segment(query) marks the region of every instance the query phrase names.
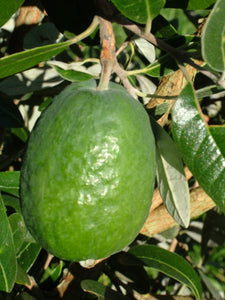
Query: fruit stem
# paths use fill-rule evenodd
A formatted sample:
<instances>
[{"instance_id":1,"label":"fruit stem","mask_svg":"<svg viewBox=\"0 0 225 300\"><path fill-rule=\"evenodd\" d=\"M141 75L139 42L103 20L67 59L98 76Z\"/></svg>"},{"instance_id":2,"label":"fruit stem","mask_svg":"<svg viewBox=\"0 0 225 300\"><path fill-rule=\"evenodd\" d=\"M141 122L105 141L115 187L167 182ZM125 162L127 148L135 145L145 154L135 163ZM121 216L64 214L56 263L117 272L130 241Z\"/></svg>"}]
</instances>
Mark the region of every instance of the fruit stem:
<instances>
[{"instance_id":1,"label":"fruit stem","mask_svg":"<svg viewBox=\"0 0 225 300\"><path fill-rule=\"evenodd\" d=\"M115 44L115 38L111 22L101 17L99 17L100 25L100 36L102 47L100 58L102 69L99 83L97 89L100 90L107 90L111 74L116 61Z\"/></svg>"}]
</instances>

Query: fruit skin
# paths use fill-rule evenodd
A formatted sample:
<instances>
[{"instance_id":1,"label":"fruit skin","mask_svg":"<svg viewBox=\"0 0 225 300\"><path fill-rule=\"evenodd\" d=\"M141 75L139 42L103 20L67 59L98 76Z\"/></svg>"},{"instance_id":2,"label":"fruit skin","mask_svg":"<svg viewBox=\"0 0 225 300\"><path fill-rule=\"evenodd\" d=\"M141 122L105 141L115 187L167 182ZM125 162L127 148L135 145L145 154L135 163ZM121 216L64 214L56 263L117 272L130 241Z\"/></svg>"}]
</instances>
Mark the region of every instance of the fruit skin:
<instances>
[{"instance_id":1,"label":"fruit skin","mask_svg":"<svg viewBox=\"0 0 225 300\"><path fill-rule=\"evenodd\" d=\"M21 202L21 207L25 222L33 237L47 250L54 255L62 259L79 261L89 259L97 259L106 257L121 250L135 239L146 219L150 208L155 176L155 148L154 139L148 116L141 104L130 96L124 89L114 84L106 91L96 91L94 81L77 84L72 84L54 99L52 104L42 114L31 134L21 172L20 188Z\"/></svg>"}]
</instances>

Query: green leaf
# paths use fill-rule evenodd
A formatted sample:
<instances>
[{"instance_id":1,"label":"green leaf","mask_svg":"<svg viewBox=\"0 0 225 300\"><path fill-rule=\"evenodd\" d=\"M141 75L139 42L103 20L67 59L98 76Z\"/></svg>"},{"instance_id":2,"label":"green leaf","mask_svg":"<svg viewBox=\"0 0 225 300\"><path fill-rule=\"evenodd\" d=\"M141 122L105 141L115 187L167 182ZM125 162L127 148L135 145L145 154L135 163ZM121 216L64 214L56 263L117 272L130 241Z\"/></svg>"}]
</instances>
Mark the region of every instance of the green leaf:
<instances>
[{"instance_id":1,"label":"green leaf","mask_svg":"<svg viewBox=\"0 0 225 300\"><path fill-rule=\"evenodd\" d=\"M161 14L165 19L169 21L169 23L176 24L176 26L174 25L179 35L193 34L195 31L196 33L196 28L194 25L188 18L184 11L179 9L165 8L163 10L162 8Z\"/></svg>"},{"instance_id":2,"label":"green leaf","mask_svg":"<svg viewBox=\"0 0 225 300\"><path fill-rule=\"evenodd\" d=\"M19 183L20 173L19 171L15 171L11 172L12 171L8 171L4 172L0 172L0 191L3 191L16 196L19 196Z\"/></svg>"},{"instance_id":3,"label":"green leaf","mask_svg":"<svg viewBox=\"0 0 225 300\"><path fill-rule=\"evenodd\" d=\"M222 211L225 212L225 159L215 141L210 133L209 129L202 118L200 108L194 91L191 83L188 83L179 96L174 106L172 116L172 130L174 139L177 144L185 163L198 181L200 185L205 191L215 202Z\"/></svg>"},{"instance_id":4,"label":"green leaf","mask_svg":"<svg viewBox=\"0 0 225 300\"><path fill-rule=\"evenodd\" d=\"M0 27L5 24L8 20L19 8L22 4L23 4L24 0L9 0L11 1L5 0L1 0L0 3Z\"/></svg>"},{"instance_id":5,"label":"green leaf","mask_svg":"<svg viewBox=\"0 0 225 300\"><path fill-rule=\"evenodd\" d=\"M204 59L209 65L212 69L219 71L225 71L225 13L225 0L218 0L212 10L208 18L203 30L202 39L202 54Z\"/></svg>"},{"instance_id":6,"label":"green leaf","mask_svg":"<svg viewBox=\"0 0 225 300\"><path fill-rule=\"evenodd\" d=\"M59 264L52 266L54 267L49 267L47 268L42 276L42 277L39 282L40 282L40 284L47 280L50 276L51 278L54 282L58 280L62 272L63 268L65 264L63 260L60 260Z\"/></svg>"},{"instance_id":7,"label":"green leaf","mask_svg":"<svg viewBox=\"0 0 225 300\"><path fill-rule=\"evenodd\" d=\"M137 257L147 266L155 269L167 275L184 284L190 288L193 292L196 298L200 300L201 298L202 290L200 280L198 276L192 267L185 259L178 255L167 250L151 245L142 245L138 246L135 246L131 248L129 252Z\"/></svg>"},{"instance_id":8,"label":"green leaf","mask_svg":"<svg viewBox=\"0 0 225 300\"><path fill-rule=\"evenodd\" d=\"M19 128L13 128L11 129L11 133L18 137L19 139L25 143L27 140L29 136L29 134L27 130L27 129L21 127Z\"/></svg>"},{"instance_id":9,"label":"green leaf","mask_svg":"<svg viewBox=\"0 0 225 300\"><path fill-rule=\"evenodd\" d=\"M187 9L190 10L201 10L209 8L210 6L216 2L216 0L189 0L188 3Z\"/></svg>"},{"instance_id":10,"label":"green leaf","mask_svg":"<svg viewBox=\"0 0 225 300\"><path fill-rule=\"evenodd\" d=\"M72 82L81 81L85 81L90 79L93 78L93 75L87 72L82 72L74 70L64 69L54 64L51 64L50 62L50 64L58 73L61 77L67 80Z\"/></svg>"},{"instance_id":11,"label":"green leaf","mask_svg":"<svg viewBox=\"0 0 225 300\"><path fill-rule=\"evenodd\" d=\"M45 61L58 54L67 48L71 45L76 43L87 37L98 27L99 21L97 17L94 17L92 22L88 28L83 32L72 39L64 42L44 46L35 48L17 53L4 57L0 59L0 79L17 73L25 70L32 67L42 61Z\"/></svg>"},{"instance_id":12,"label":"green leaf","mask_svg":"<svg viewBox=\"0 0 225 300\"><path fill-rule=\"evenodd\" d=\"M70 41L65 41L67 42L61 42L61 43L44 46L35 48L7 56L0 59L0 78L3 78L23 71L34 66L42 61L45 61L65 50L71 43Z\"/></svg>"},{"instance_id":13,"label":"green leaf","mask_svg":"<svg viewBox=\"0 0 225 300\"><path fill-rule=\"evenodd\" d=\"M186 227L188 227L190 219L190 202L188 185L185 177L182 159L176 145L170 137L162 127L157 123L151 119L151 122L156 142L156 158L157 164L156 173L159 190L165 206L170 214L179 225Z\"/></svg>"},{"instance_id":14,"label":"green leaf","mask_svg":"<svg viewBox=\"0 0 225 300\"><path fill-rule=\"evenodd\" d=\"M15 127L13 128L23 127L24 122L21 114L18 108L13 102L12 100L7 99L3 97L1 97L0 100L0 127L6 128L10 128Z\"/></svg>"},{"instance_id":15,"label":"green leaf","mask_svg":"<svg viewBox=\"0 0 225 300\"><path fill-rule=\"evenodd\" d=\"M97 296L99 300L108 300L106 299L115 300L127 300L131 299L123 295L118 292L114 291L111 289L96 281L87 279L88 280L84 280L81 282L81 286L83 290L91 293Z\"/></svg>"},{"instance_id":16,"label":"green leaf","mask_svg":"<svg viewBox=\"0 0 225 300\"><path fill-rule=\"evenodd\" d=\"M159 15L161 8L163 8L164 4L165 4L165 0L139 0L137 4L137 0L128 0L130 1L124 0L112 0L112 1L119 11L125 16L133 21L134 21L141 24L146 24L149 20L153 20L157 15Z\"/></svg>"},{"instance_id":17,"label":"green leaf","mask_svg":"<svg viewBox=\"0 0 225 300\"><path fill-rule=\"evenodd\" d=\"M17 196L16 196L9 194L4 194L3 192L2 197L3 201L6 207L7 206L12 208L17 212L21 212L19 197Z\"/></svg>"},{"instance_id":18,"label":"green leaf","mask_svg":"<svg viewBox=\"0 0 225 300\"><path fill-rule=\"evenodd\" d=\"M15 251L15 253L17 253L21 247L24 241L25 232L26 228L22 217L21 214L17 213L14 213L9 216L9 220L13 236L14 245Z\"/></svg>"},{"instance_id":19,"label":"green leaf","mask_svg":"<svg viewBox=\"0 0 225 300\"><path fill-rule=\"evenodd\" d=\"M173 0L166 0L166 7L176 8L180 8L190 10L201 10L205 9L209 7L214 3L217 1L215 0L191 0L187 1Z\"/></svg>"},{"instance_id":20,"label":"green leaf","mask_svg":"<svg viewBox=\"0 0 225 300\"><path fill-rule=\"evenodd\" d=\"M209 277L206 275L200 270L199 269L200 276L201 276L204 283L212 295L213 297L213 299L218 300L223 300L223 299L219 291L215 287L212 283Z\"/></svg>"},{"instance_id":21,"label":"green leaf","mask_svg":"<svg viewBox=\"0 0 225 300\"><path fill-rule=\"evenodd\" d=\"M1 291L10 292L13 288L16 276L16 259L15 250L13 242L13 238L9 222L6 214L6 210L1 197L0 195L0 289Z\"/></svg>"},{"instance_id":22,"label":"green leaf","mask_svg":"<svg viewBox=\"0 0 225 300\"><path fill-rule=\"evenodd\" d=\"M38 244L33 242L29 242L25 241L22 246L17 255L17 259L18 263L22 268L25 272L28 272L30 268L31 268L40 252L41 248Z\"/></svg>"},{"instance_id":23,"label":"green leaf","mask_svg":"<svg viewBox=\"0 0 225 300\"><path fill-rule=\"evenodd\" d=\"M221 126L219 126L213 125L215 126L209 126L209 129L210 133L215 141L223 156L224 158L225 156L225 125Z\"/></svg>"},{"instance_id":24,"label":"green leaf","mask_svg":"<svg viewBox=\"0 0 225 300\"><path fill-rule=\"evenodd\" d=\"M16 278L15 282L18 284L25 285L30 285L30 282L29 278L27 274L18 263L17 265L17 271Z\"/></svg>"}]
</instances>

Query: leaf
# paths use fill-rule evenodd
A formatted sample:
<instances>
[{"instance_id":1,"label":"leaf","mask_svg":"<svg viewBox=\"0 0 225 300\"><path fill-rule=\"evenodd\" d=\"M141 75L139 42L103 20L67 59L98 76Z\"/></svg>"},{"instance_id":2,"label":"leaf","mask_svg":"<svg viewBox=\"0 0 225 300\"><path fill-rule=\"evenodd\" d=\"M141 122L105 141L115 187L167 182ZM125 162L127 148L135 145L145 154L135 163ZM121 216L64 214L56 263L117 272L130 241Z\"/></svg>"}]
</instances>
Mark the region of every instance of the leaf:
<instances>
[{"instance_id":1,"label":"leaf","mask_svg":"<svg viewBox=\"0 0 225 300\"><path fill-rule=\"evenodd\" d=\"M217 290L210 280L210 278L208 278L208 276L204 274L201 270L199 270L200 276L201 276L204 283L212 295L213 297L213 299L218 300L223 300L222 296L220 294L219 290Z\"/></svg>"},{"instance_id":2,"label":"leaf","mask_svg":"<svg viewBox=\"0 0 225 300\"><path fill-rule=\"evenodd\" d=\"M89 72L83 72L72 70L67 69L67 70L53 64L50 64L58 73L61 77L69 81L75 82L76 81L85 81L90 79L93 78L93 75L88 73Z\"/></svg>"},{"instance_id":3,"label":"leaf","mask_svg":"<svg viewBox=\"0 0 225 300\"><path fill-rule=\"evenodd\" d=\"M13 242L13 238L9 222L6 214L5 207L2 200L1 195L0 198L0 289L1 291L10 292L13 288L16 276L16 259L15 250Z\"/></svg>"},{"instance_id":4,"label":"leaf","mask_svg":"<svg viewBox=\"0 0 225 300\"><path fill-rule=\"evenodd\" d=\"M58 30L53 23L49 22L34 26L34 27L28 31L24 38L24 41L23 46L25 50L41 46L43 46L51 44L56 43L58 39L62 38L62 35Z\"/></svg>"},{"instance_id":5,"label":"leaf","mask_svg":"<svg viewBox=\"0 0 225 300\"><path fill-rule=\"evenodd\" d=\"M145 76L140 75L136 75L136 80L137 80L140 87L141 92L145 93L146 94L154 94L154 93L156 90L156 86L150 79ZM145 97L143 97L143 103L146 104L149 102L149 96Z\"/></svg>"},{"instance_id":6,"label":"leaf","mask_svg":"<svg viewBox=\"0 0 225 300\"><path fill-rule=\"evenodd\" d=\"M23 127L23 123L24 123L22 116L18 108L13 102L14 101L4 98L6 97L1 97L0 100L0 127L6 128L10 128L15 127L15 128L19 127Z\"/></svg>"},{"instance_id":7,"label":"leaf","mask_svg":"<svg viewBox=\"0 0 225 300\"><path fill-rule=\"evenodd\" d=\"M155 269L163 273L188 286L193 292L197 299L201 299L202 290L200 280L198 276L192 267L185 259L178 255L167 250L158 247L153 245L141 245L139 246L135 246L131 248L129 252L137 257L147 266Z\"/></svg>"},{"instance_id":8,"label":"leaf","mask_svg":"<svg viewBox=\"0 0 225 300\"><path fill-rule=\"evenodd\" d=\"M214 125L216 126L209 126L209 129L210 133L215 141L223 156L224 158L225 156L225 126L218 126Z\"/></svg>"},{"instance_id":9,"label":"leaf","mask_svg":"<svg viewBox=\"0 0 225 300\"><path fill-rule=\"evenodd\" d=\"M187 9L190 10L202 10L208 8L217 1L215 0L189 0L188 3Z\"/></svg>"},{"instance_id":10,"label":"leaf","mask_svg":"<svg viewBox=\"0 0 225 300\"><path fill-rule=\"evenodd\" d=\"M177 33L181 35L194 34L195 31L196 33L196 28L192 22L189 19L183 10L170 8L164 8L163 10L162 8L161 14L164 18L174 25L177 31Z\"/></svg>"},{"instance_id":11,"label":"leaf","mask_svg":"<svg viewBox=\"0 0 225 300\"><path fill-rule=\"evenodd\" d=\"M138 38L134 40L134 42L137 47L139 52L147 59L149 63L152 63L155 59L155 47L150 43L144 39L140 38Z\"/></svg>"},{"instance_id":12,"label":"leaf","mask_svg":"<svg viewBox=\"0 0 225 300\"><path fill-rule=\"evenodd\" d=\"M10 18L19 8L22 4L23 4L24 0L9 0L11 1L5 0L1 0L0 3L0 27L6 23Z\"/></svg>"},{"instance_id":13,"label":"leaf","mask_svg":"<svg viewBox=\"0 0 225 300\"><path fill-rule=\"evenodd\" d=\"M125 296L124 296L118 292L115 291L111 289L96 281L87 279L88 280L84 280L81 282L81 286L84 291L87 291L97 296L99 300L108 300L106 299L115 300L127 300L131 299Z\"/></svg>"},{"instance_id":14,"label":"leaf","mask_svg":"<svg viewBox=\"0 0 225 300\"><path fill-rule=\"evenodd\" d=\"M167 0L166 3L166 7L179 8L190 10L201 10L205 9L209 7L214 3L217 1L215 0L191 0L187 1L173 0Z\"/></svg>"},{"instance_id":15,"label":"leaf","mask_svg":"<svg viewBox=\"0 0 225 300\"><path fill-rule=\"evenodd\" d=\"M65 41L67 42L61 42L61 43L44 46L35 48L7 56L0 59L0 78L3 78L23 71L34 66L42 61L45 61L65 50L71 43L70 41Z\"/></svg>"},{"instance_id":16,"label":"leaf","mask_svg":"<svg viewBox=\"0 0 225 300\"><path fill-rule=\"evenodd\" d=\"M137 0L128 0L130 1L124 0L112 0L112 1L119 11L125 16L133 21L134 21L141 24L146 24L149 20L153 20L157 15L159 15L161 9L164 5L165 4L165 0L139 0L137 4Z\"/></svg>"},{"instance_id":17,"label":"leaf","mask_svg":"<svg viewBox=\"0 0 225 300\"><path fill-rule=\"evenodd\" d=\"M186 227L188 227L190 219L190 202L189 191L187 181L184 172L183 164L182 159L176 145L164 129L153 120L151 118L151 122L156 142L156 158L157 164L156 173L159 190L165 206L170 214L179 225Z\"/></svg>"},{"instance_id":18,"label":"leaf","mask_svg":"<svg viewBox=\"0 0 225 300\"><path fill-rule=\"evenodd\" d=\"M191 83L188 83L179 96L174 106L172 116L172 130L174 139L180 151L184 161L194 176L198 181L200 185L205 191L214 201L223 212L225 211L225 159L215 141L204 121L201 116L201 113L199 105Z\"/></svg>"},{"instance_id":19,"label":"leaf","mask_svg":"<svg viewBox=\"0 0 225 300\"><path fill-rule=\"evenodd\" d=\"M16 278L15 282L18 284L25 285L30 285L30 283L29 276L27 274L18 263L17 265L17 271Z\"/></svg>"},{"instance_id":20,"label":"leaf","mask_svg":"<svg viewBox=\"0 0 225 300\"><path fill-rule=\"evenodd\" d=\"M19 212L21 211L19 197L9 194L4 194L3 192L2 197L3 201L5 205L5 206L13 208L14 211Z\"/></svg>"},{"instance_id":21,"label":"leaf","mask_svg":"<svg viewBox=\"0 0 225 300\"><path fill-rule=\"evenodd\" d=\"M224 19L225 13L225 0L218 0L212 10L206 22L202 35L202 54L204 59L209 65L212 69L219 71L225 71L225 17Z\"/></svg>"},{"instance_id":22,"label":"leaf","mask_svg":"<svg viewBox=\"0 0 225 300\"><path fill-rule=\"evenodd\" d=\"M33 242L29 242L25 241L22 246L18 254L17 255L17 259L18 263L22 268L25 272L28 272L36 260L36 259L40 252L41 248L38 244Z\"/></svg>"},{"instance_id":23,"label":"leaf","mask_svg":"<svg viewBox=\"0 0 225 300\"><path fill-rule=\"evenodd\" d=\"M17 253L21 247L24 241L25 232L26 228L22 217L21 214L17 213L14 213L9 216L9 220L13 236L14 245L15 251L15 253Z\"/></svg>"},{"instance_id":24,"label":"leaf","mask_svg":"<svg viewBox=\"0 0 225 300\"><path fill-rule=\"evenodd\" d=\"M64 42L53 44L35 48L17 53L4 57L0 59L0 79L23 71L27 69L32 67L42 61L45 61L58 54L63 51L71 45L76 43L89 36L97 27L99 23L98 17L94 17L92 22L88 28L83 32L72 39Z\"/></svg>"},{"instance_id":25,"label":"leaf","mask_svg":"<svg viewBox=\"0 0 225 300\"><path fill-rule=\"evenodd\" d=\"M19 183L20 173L19 171L15 171L11 172L12 171L7 171L5 172L0 172L0 190L16 196L19 196Z\"/></svg>"},{"instance_id":26,"label":"leaf","mask_svg":"<svg viewBox=\"0 0 225 300\"><path fill-rule=\"evenodd\" d=\"M40 280L39 281L40 284L47 280L50 276L51 278L54 282L58 280L62 272L63 268L65 264L64 261L60 260L59 264L55 265L52 267L48 267L43 274Z\"/></svg>"}]
</instances>

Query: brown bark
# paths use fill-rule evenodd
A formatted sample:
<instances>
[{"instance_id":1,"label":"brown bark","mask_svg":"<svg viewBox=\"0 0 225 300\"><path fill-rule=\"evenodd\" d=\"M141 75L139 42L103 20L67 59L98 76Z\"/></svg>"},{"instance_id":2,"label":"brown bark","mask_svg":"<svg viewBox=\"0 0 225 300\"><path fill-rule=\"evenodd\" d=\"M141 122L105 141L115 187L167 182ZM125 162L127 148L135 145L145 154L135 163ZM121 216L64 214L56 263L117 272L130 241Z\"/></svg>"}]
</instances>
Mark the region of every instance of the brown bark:
<instances>
[{"instance_id":1,"label":"brown bark","mask_svg":"<svg viewBox=\"0 0 225 300\"><path fill-rule=\"evenodd\" d=\"M170 215L167 211L165 207L162 203L161 197L158 189L156 189L153 196L152 206L148 217L140 233L149 237L151 237L158 233L162 232L173 227L174 226L179 225L175 221ZM216 206L211 198L199 187L194 189L190 193L191 218L195 218L201 215Z\"/></svg>"}]
</instances>

